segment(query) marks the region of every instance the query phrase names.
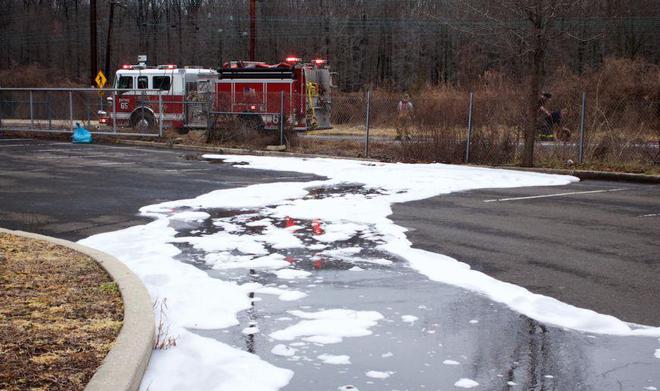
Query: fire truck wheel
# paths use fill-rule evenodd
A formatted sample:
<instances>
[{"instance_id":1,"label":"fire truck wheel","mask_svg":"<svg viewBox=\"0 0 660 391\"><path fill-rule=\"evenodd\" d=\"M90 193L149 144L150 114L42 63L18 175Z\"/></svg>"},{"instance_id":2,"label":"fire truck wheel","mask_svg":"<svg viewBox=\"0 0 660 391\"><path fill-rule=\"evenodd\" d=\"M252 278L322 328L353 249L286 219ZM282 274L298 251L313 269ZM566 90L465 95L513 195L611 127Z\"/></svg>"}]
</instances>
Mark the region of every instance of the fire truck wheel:
<instances>
[{"instance_id":1,"label":"fire truck wheel","mask_svg":"<svg viewBox=\"0 0 660 391\"><path fill-rule=\"evenodd\" d=\"M156 122L154 117L152 113L148 111L139 111L132 114L130 121L131 126L135 132L141 132L155 129Z\"/></svg>"}]
</instances>

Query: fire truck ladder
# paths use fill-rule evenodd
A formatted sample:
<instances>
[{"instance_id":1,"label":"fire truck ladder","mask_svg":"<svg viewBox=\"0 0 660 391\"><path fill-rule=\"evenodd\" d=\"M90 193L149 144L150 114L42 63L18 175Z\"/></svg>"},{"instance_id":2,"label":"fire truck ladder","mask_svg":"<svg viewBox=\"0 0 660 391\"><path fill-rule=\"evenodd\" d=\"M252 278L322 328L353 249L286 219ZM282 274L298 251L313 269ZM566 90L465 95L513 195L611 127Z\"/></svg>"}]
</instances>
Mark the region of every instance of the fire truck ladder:
<instances>
[{"instance_id":1,"label":"fire truck ladder","mask_svg":"<svg viewBox=\"0 0 660 391\"><path fill-rule=\"evenodd\" d=\"M308 81L306 83L306 87L308 103L309 110L311 111L311 128L313 129L317 127L316 109L315 105L314 98L318 98L319 95L318 90L316 83Z\"/></svg>"}]
</instances>

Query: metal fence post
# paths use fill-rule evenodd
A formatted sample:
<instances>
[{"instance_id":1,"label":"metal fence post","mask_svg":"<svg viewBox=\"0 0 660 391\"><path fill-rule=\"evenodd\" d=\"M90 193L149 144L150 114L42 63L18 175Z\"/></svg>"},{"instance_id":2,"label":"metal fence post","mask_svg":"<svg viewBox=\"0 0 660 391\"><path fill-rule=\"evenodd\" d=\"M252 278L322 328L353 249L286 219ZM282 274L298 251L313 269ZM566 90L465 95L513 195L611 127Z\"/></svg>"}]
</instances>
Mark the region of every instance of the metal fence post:
<instances>
[{"instance_id":1,"label":"metal fence post","mask_svg":"<svg viewBox=\"0 0 660 391\"><path fill-rule=\"evenodd\" d=\"M212 117L213 103L215 100L214 94L211 92L207 92L205 101L206 107L206 141L207 143L210 139L211 130L214 125L214 121Z\"/></svg>"},{"instance_id":2,"label":"metal fence post","mask_svg":"<svg viewBox=\"0 0 660 391\"><path fill-rule=\"evenodd\" d=\"M86 100L86 98L84 104L87 121L86 122L86 126L91 127L91 118L92 116L90 112L90 106ZM85 122L84 120L83 122Z\"/></svg>"},{"instance_id":3,"label":"metal fence post","mask_svg":"<svg viewBox=\"0 0 660 391\"><path fill-rule=\"evenodd\" d=\"M113 90L112 93L112 112L113 114L111 120L112 118L112 129L113 133L116 133L117 132L116 127L116 119L117 121L116 114L116 91Z\"/></svg>"},{"instance_id":4,"label":"metal fence post","mask_svg":"<svg viewBox=\"0 0 660 391\"><path fill-rule=\"evenodd\" d=\"M369 159L369 138L370 122L369 124L370 118L370 90L367 91L366 100L366 112L365 127L366 131L365 136L365 157Z\"/></svg>"},{"instance_id":5,"label":"metal fence post","mask_svg":"<svg viewBox=\"0 0 660 391\"><path fill-rule=\"evenodd\" d=\"M163 124L164 116L163 109L162 94L160 91L158 95L159 116L159 137L163 137Z\"/></svg>"},{"instance_id":6,"label":"metal fence post","mask_svg":"<svg viewBox=\"0 0 660 391\"><path fill-rule=\"evenodd\" d=\"M29 102L30 116L30 120L31 128L34 129L34 120L33 101L33 93L31 89L29 92Z\"/></svg>"},{"instance_id":7,"label":"metal fence post","mask_svg":"<svg viewBox=\"0 0 660 391\"><path fill-rule=\"evenodd\" d=\"M285 123L284 114L284 91L280 91L280 119L279 123L280 137L280 145L284 145L284 121Z\"/></svg>"},{"instance_id":8,"label":"metal fence post","mask_svg":"<svg viewBox=\"0 0 660 391\"><path fill-rule=\"evenodd\" d=\"M469 163L469 159L470 147L472 131L472 122L473 100L473 95L474 95L471 91L469 94L468 123L467 126L467 136L465 154L465 164Z\"/></svg>"},{"instance_id":9,"label":"metal fence post","mask_svg":"<svg viewBox=\"0 0 660 391\"><path fill-rule=\"evenodd\" d=\"M73 102L72 91L69 91L69 105L70 123L70 129L74 130L73 129L74 124L73 115Z\"/></svg>"},{"instance_id":10,"label":"metal fence post","mask_svg":"<svg viewBox=\"0 0 660 391\"><path fill-rule=\"evenodd\" d=\"M47 90L46 92L46 100L48 123L48 130L51 130L52 128L52 118L51 99L50 94Z\"/></svg>"},{"instance_id":11,"label":"metal fence post","mask_svg":"<svg viewBox=\"0 0 660 391\"><path fill-rule=\"evenodd\" d=\"M582 99L580 117L580 126L579 133L580 131L579 149L578 164L582 164L584 160L584 132L586 104L586 92L582 92Z\"/></svg>"}]
</instances>

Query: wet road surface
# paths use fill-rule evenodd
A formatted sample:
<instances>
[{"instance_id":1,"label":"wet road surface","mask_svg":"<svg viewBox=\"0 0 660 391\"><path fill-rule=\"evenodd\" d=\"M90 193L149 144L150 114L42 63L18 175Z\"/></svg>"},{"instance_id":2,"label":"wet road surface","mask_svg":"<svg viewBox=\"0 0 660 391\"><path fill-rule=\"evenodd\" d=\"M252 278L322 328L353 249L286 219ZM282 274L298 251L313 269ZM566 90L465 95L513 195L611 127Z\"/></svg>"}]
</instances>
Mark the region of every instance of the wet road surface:
<instances>
[{"instance_id":1,"label":"wet road surface","mask_svg":"<svg viewBox=\"0 0 660 391\"><path fill-rule=\"evenodd\" d=\"M507 281L572 304L615 316L626 321L660 327L660 185L596 181L584 181L566 186L478 190L447 195L393 206L392 221L410 229L406 236L419 248L453 257L500 280Z\"/></svg>"},{"instance_id":2,"label":"wet road surface","mask_svg":"<svg viewBox=\"0 0 660 391\"><path fill-rule=\"evenodd\" d=\"M501 305L466 290L431 281L410 269L405 262L372 249L380 242L373 232L361 232L346 240L324 244L326 248L314 250L315 236L314 221L271 219L265 211L246 210L242 212L205 210L213 216L210 220L176 227L180 238L201 237L221 231L223 225L250 235L261 233L249 223L269 219L279 227L307 227L295 230L296 236L307 245L304 249L267 249L286 258L295 269L312 272L307 278L282 279L267 269L226 268L222 263L212 267L205 260L206 253L186 244L177 244L182 251L178 258L206 270L210 276L243 284L255 282L267 287L302 291L308 296L293 302L280 300L271 294L249 293L255 299L253 308L240 314L240 326L221 330L196 330L201 335L214 338L238 348L254 353L277 366L292 369L296 374L286 390L333 390L350 384L360 390L422 390L455 389L454 385L460 378L469 378L479 383L478 390L595 390L642 389L660 384L660 361L652 356L660 341L649 337L617 337L582 333L540 324ZM296 338L282 340L277 334L301 321L295 309L310 313L338 308L359 311L377 311L384 317L370 328L371 335L345 338L339 343L315 342L313 329ZM337 250L361 248L350 257L327 255L345 253ZM343 358L339 364L326 363L324 355ZM386 259L392 263L371 263L370 259ZM272 350L286 344L285 354ZM258 332L245 334L254 327ZM325 333L322 326L317 333Z\"/></svg>"},{"instance_id":3,"label":"wet road surface","mask_svg":"<svg viewBox=\"0 0 660 391\"><path fill-rule=\"evenodd\" d=\"M196 331L256 354L273 364L296 371L288 390L334 390L349 383L362 390L391 390L452 389L460 378L470 378L481 384L475 389L604 390L660 388L660 360L654 357L654 351L660 348L660 340L653 338L592 335L542 325L468 291L431 281L408 268L403 261L373 251L373 237L366 236L333 243L334 248L285 250L269 249L291 260L292 268L311 272L309 277L290 280L278 278L271 270L213 269L203 260L205 253L179 242L182 261L191 262L214 277L240 282L258 282L266 286L300 290L308 295L296 301L283 301L272 295L255 292L254 308L240 314L241 325L227 330ZM195 155L172 151L96 145L76 147L67 143L3 139L0 143L0 196L3 206L0 212L0 226L23 229L74 240L99 232L111 231L148 221L135 215L139 207L163 201L193 197L215 189L245 186L254 183L315 179L308 175L240 169L226 165L197 161ZM419 221L438 230L419 241L422 226L408 236L421 247L453 242L466 233L485 237L481 251L504 255L489 264L484 260L472 264L478 269L494 274L505 267L497 265L537 256L540 252L522 244L517 251L502 249L515 243L500 239L498 234L511 224L505 221L511 210L489 210L487 220L478 216L480 204L460 206L463 199L469 201L472 192L433 198L432 203L449 196L455 206L424 207L425 218L411 216L403 225L411 227L410 222ZM368 328L371 335L344 338L340 343L318 343L301 336L287 341L270 336L301 321L294 309L310 313L330 309L376 311L384 317ZM259 211L228 212L215 210L202 226L176 227L182 236L199 236L224 229L209 222L228 221L245 226ZM512 189L477 195L478 200L539 194L532 189ZM453 225L443 219L449 216L457 218L462 212L475 221L492 222L495 228L472 229L467 223ZM293 221L302 228L297 233L306 244L315 243L315 221ZM317 356L325 354L350 356L350 364L329 365ZM360 251L347 257L327 252L338 247L360 247ZM460 251L434 250L470 263L475 258L470 251L462 258ZM550 227L537 221L523 225L527 235ZM296 353L287 357L271 353L276 345L285 345ZM552 275L559 287L571 284L570 273ZM521 271L510 268L512 274L541 266L527 261ZM612 206L597 206L592 219L609 210ZM610 237L592 233L582 238L597 241ZM585 300L589 301L591 285L582 286ZM404 215L399 208L415 203L395 207L395 220ZM363 259L386 259L392 263L372 263ZM246 335L245 330L257 326L260 332ZM647 308L636 308L638 315L652 312ZM642 209L646 203L634 200L629 202ZM285 227L292 222L280 220L273 223ZM633 297L625 297L630 306L637 305ZM561 236L566 224L551 234ZM618 290L611 289L608 297L618 296ZM514 216L534 215L525 210ZM573 224L581 215L570 214ZM634 242L634 232L624 233ZM615 231L616 218L608 223ZM586 270L598 277L599 270ZM580 202L596 206L593 200ZM358 265L362 271L348 270ZM613 203L623 208L622 200Z\"/></svg>"}]
</instances>

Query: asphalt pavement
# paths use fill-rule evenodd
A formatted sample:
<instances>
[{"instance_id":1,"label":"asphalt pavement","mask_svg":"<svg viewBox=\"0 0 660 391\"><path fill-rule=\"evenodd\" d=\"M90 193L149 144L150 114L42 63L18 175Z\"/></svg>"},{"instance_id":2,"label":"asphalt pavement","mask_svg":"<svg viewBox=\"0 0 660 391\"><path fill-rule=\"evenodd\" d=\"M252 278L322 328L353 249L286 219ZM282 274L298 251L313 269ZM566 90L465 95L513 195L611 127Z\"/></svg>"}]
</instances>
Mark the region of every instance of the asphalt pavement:
<instances>
[{"instance_id":1,"label":"asphalt pavement","mask_svg":"<svg viewBox=\"0 0 660 391\"><path fill-rule=\"evenodd\" d=\"M393 221L411 230L406 234L416 247L451 256L498 279L526 287L534 292L554 297L565 302L615 316L630 322L660 326L660 185L596 181L585 181L565 186L480 190L446 195L394 206Z\"/></svg>"},{"instance_id":2,"label":"asphalt pavement","mask_svg":"<svg viewBox=\"0 0 660 391\"><path fill-rule=\"evenodd\" d=\"M287 313L293 304L263 294L252 309L239 314L240 325L231 329L195 331L257 354L278 366L293 369L296 374L287 390L332 389L354 383L361 390L404 389L450 389L459 377L475 378L483 389L510 389L514 383L520 389L572 390L640 389L660 384L657 359L653 355L659 344L655 338L594 335L543 325L474 293L449 285L432 282L393 257L391 266L363 265L364 271L357 273L339 259L316 263L314 252L287 253L299 268L313 272L313 283L292 281L290 286L310 294L292 306L311 311L333 308L381 311L385 319L374 326L372 335L328 345L301 343L296 357L281 357L271 353L274 342L266 336L294 321ZM499 279L512 282L576 305L648 325L660 325L660 262L657 255L660 226L660 186L588 181L567 186L485 190L451 194L394 206L393 220L410 229L408 236L415 246L452 256ZM0 138L0 226L75 240L100 232L112 231L149 221L137 215L140 207L158 202L194 197L213 190L274 181L308 181L317 177L295 173L253 170L199 160L199 153L106 145L79 145L48 141ZM252 281L272 287L282 283L269 272L215 271L203 262L205 254L180 244L182 262L190 262L215 277L240 283ZM322 365L316 357L322 353L351 355L350 366ZM220 229L209 221L204 225L180 229L182 235L206 235ZM241 331L255 321L263 332L251 337ZM389 376L385 379L365 378L365 373L376 370ZM376 251L369 243L355 242L366 251ZM222 211L208 210L212 216L225 216ZM404 321L404 315L419 319L412 322ZM235 222L247 222L238 215ZM367 240L358 236L350 240Z\"/></svg>"},{"instance_id":3,"label":"asphalt pavement","mask_svg":"<svg viewBox=\"0 0 660 391\"><path fill-rule=\"evenodd\" d=\"M408 236L415 246L451 256L499 279L517 284L575 305L614 315L627 321L650 325L660 325L660 245L660 186L617 182L586 181L568 186L484 190L456 193L394 206L393 220L410 229ZM42 140L0 138L0 226L11 229L20 229L72 240L148 222L138 214L139 207L165 201L194 197L213 190L276 181L305 181L317 178L305 174L246 169L199 160L199 153L159 149L104 145L80 145ZM488 202L492 200L576 192L588 193Z\"/></svg>"},{"instance_id":4,"label":"asphalt pavement","mask_svg":"<svg viewBox=\"0 0 660 391\"><path fill-rule=\"evenodd\" d=\"M198 158L201 153L107 145L78 145L66 142L0 138L0 226L10 229L19 229L74 241L99 233L112 231L147 222L151 220L137 215L140 207L166 201L190 198L218 189L247 186L252 184L279 181L311 181L315 176L295 173L243 169L223 164L211 164Z\"/></svg>"}]
</instances>

